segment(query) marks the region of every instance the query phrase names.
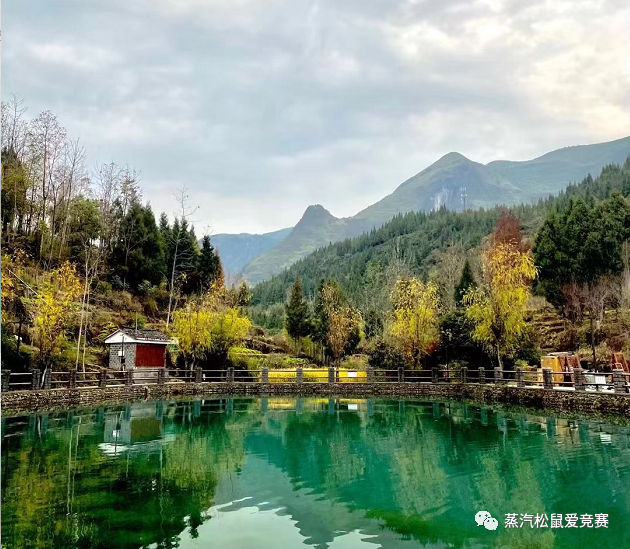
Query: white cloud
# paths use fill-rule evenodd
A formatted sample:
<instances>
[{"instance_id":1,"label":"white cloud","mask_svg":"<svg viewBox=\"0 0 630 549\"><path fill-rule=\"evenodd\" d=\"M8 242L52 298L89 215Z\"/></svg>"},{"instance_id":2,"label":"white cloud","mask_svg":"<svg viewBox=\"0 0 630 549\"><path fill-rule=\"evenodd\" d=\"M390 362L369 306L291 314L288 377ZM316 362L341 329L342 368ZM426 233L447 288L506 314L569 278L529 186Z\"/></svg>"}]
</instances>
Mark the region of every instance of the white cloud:
<instances>
[{"instance_id":1,"label":"white cloud","mask_svg":"<svg viewBox=\"0 0 630 549\"><path fill-rule=\"evenodd\" d=\"M498 158L526 159L566 145L617 139L630 129L630 6L622 0L318 0L117 0L82 2L37 0L38 17L33 17L34 2L8 2L3 14L7 33L3 45L3 98L13 91L24 96L33 116L45 108L56 112L71 136L80 136L88 150L90 163L115 160L141 169L144 194L157 211L172 211L169 187L186 183L199 208L197 227L217 231L269 231L295 223L309 203L322 203L337 216L349 216L394 190L395 186L447 152L454 150L483 162Z\"/></svg>"},{"instance_id":2,"label":"white cloud","mask_svg":"<svg viewBox=\"0 0 630 549\"><path fill-rule=\"evenodd\" d=\"M31 44L28 48L28 53L34 60L42 63L62 65L75 70L101 71L106 70L120 59L117 54L105 48L93 47L86 45L74 45L69 43L57 42L50 43L37 43Z\"/></svg>"}]
</instances>

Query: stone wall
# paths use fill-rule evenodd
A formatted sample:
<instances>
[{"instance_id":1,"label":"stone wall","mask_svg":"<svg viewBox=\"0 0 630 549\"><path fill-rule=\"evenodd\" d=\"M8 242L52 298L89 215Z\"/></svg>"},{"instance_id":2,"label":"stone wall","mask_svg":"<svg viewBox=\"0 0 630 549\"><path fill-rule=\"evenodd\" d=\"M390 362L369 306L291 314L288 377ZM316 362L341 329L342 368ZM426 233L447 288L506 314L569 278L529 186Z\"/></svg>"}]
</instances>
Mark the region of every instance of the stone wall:
<instances>
[{"instance_id":1,"label":"stone wall","mask_svg":"<svg viewBox=\"0 0 630 549\"><path fill-rule=\"evenodd\" d=\"M156 400L203 395L327 396L350 397L407 397L451 399L460 399L489 404L508 404L567 412L612 414L630 417L630 394L598 393L565 391L536 388L520 388L513 386L440 383L275 383L271 384L243 383L192 383L174 382L161 385L151 385L113 386L101 388L54 389L37 391L12 391L1 394L1 408L3 413L11 414L50 409L84 407L140 400Z\"/></svg>"},{"instance_id":2,"label":"stone wall","mask_svg":"<svg viewBox=\"0 0 630 549\"><path fill-rule=\"evenodd\" d=\"M135 367L136 357L136 343L113 343L109 345L109 367L116 370L121 370L122 368L121 358L118 351L122 351L124 346L125 362L126 369L132 369Z\"/></svg>"}]
</instances>

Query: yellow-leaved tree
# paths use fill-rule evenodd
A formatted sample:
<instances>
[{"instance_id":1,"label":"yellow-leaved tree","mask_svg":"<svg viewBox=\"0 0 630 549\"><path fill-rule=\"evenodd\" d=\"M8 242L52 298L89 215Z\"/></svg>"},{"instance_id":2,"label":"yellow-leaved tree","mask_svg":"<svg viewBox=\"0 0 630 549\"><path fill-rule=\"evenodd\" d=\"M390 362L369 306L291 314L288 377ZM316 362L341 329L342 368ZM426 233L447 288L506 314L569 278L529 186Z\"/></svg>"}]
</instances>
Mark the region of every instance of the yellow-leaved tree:
<instances>
[{"instance_id":1,"label":"yellow-leaved tree","mask_svg":"<svg viewBox=\"0 0 630 549\"><path fill-rule=\"evenodd\" d=\"M76 272L75 267L66 261L61 267L46 274L43 282L39 288L35 301L35 317L34 321L36 340L39 350L39 362L46 369L51 367L54 356L60 353L66 338L66 331L69 327L74 303L81 293L81 284Z\"/></svg>"},{"instance_id":2,"label":"yellow-leaved tree","mask_svg":"<svg viewBox=\"0 0 630 549\"><path fill-rule=\"evenodd\" d=\"M322 312L325 318L326 329L325 340L336 364L347 353L352 353L360 341L362 320L360 312L349 305L338 284L334 283L327 283L322 287L321 302Z\"/></svg>"},{"instance_id":3,"label":"yellow-leaved tree","mask_svg":"<svg viewBox=\"0 0 630 549\"><path fill-rule=\"evenodd\" d=\"M171 332L178 342L178 347L187 369L193 369L202 361L206 361L214 357L220 360L224 359L227 355L229 348L241 342L251 327L251 321L236 307L230 306L229 297L224 287L216 283L203 297L191 300L182 308L174 312L171 327Z\"/></svg>"},{"instance_id":4,"label":"yellow-leaved tree","mask_svg":"<svg viewBox=\"0 0 630 549\"><path fill-rule=\"evenodd\" d=\"M506 242L497 241L485 251L482 259L483 283L480 287L470 289L464 296L467 317L474 323L475 327L472 333L473 338L481 343L491 352L496 353L499 366L503 370L503 358L513 353L526 327L525 316L525 307L530 295L531 284L536 275L536 267L529 251L523 249L518 240Z\"/></svg>"},{"instance_id":5,"label":"yellow-leaved tree","mask_svg":"<svg viewBox=\"0 0 630 549\"><path fill-rule=\"evenodd\" d=\"M386 325L385 336L393 345L403 353L409 366L413 368L419 368L421 360L433 350L439 341L439 303L437 286L431 282L425 284L414 277L398 279L391 294L393 309L389 320Z\"/></svg>"},{"instance_id":6,"label":"yellow-leaved tree","mask_svg":"<svg viewBox=\"0 0 630 549\"><path fill-rule=\"evenodd\" d=\"M8 320L8 311L12 308L12 304L15 294L15 281L12 276L9 268L12 263L10 256L7 255L3 255L1 261L1 307L0 309L1 321L4 325Z\"/></svg>"}]
</instances>

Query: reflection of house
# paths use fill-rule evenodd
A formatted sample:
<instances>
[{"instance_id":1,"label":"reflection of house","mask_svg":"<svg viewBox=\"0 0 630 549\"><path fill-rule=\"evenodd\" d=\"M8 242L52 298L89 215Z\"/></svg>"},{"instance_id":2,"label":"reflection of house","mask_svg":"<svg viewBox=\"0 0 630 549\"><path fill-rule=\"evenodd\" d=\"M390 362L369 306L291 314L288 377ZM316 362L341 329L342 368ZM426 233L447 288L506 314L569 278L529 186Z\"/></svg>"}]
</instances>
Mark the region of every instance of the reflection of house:
<instances>
[{"instance_id":1,"label":"reflection of house","mask_svg":"<svg viewBox=\"0 0 630 549\"><path fill-rule=\"evenodd\" d=\"M127 451L135 447L149 453L159 450L163 436L163 422L159 408L162 404L137 404L122 411L108 414L104 422L104 433L103 442L100 446L101 450L107 454L114 455Z\"/></svg>"},{"instance_id":2,"label":"reflection of house","mask_svg":"<svg viewBox=\"0 0 630 549\"><path fill-rule=\"evenodd\" d=\"M167 346L171 341L167 335L158 330L152 329L143 329L121 328L106 338L104 342L109 350L109 368L116 370L134 370L142 368L142 372L134 372L134 376L151 377L157 375L157 369L165 367L165 354Z\"/></svg>"}]
</instances>

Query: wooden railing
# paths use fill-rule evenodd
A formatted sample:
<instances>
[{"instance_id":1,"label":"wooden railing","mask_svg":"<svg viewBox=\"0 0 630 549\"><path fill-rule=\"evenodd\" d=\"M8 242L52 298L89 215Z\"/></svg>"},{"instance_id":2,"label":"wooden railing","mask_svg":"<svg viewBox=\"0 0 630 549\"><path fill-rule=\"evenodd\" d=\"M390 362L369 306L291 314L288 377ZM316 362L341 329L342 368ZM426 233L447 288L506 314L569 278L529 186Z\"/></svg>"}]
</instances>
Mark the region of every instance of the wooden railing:
<instances>
[{"instance_id":1,"label":"wooden railing","mask_svg":"<svg viewBox=\"0 0 630 549\"><path fill-rule=\"evenodd\" d=\"M551 390L602 391L623 394L630 392L630 374L618 369L608 373L590 372L578 369L568 372L555 372L546 367L539 371L528 371L518 368L514 370L459 368L434 368L430 370L380 369L368 368L364 370L351 371L333 368L304 368L299 366L294 369L269 369L237 370L229 368L223 370L181 369L146 369L115 370L104 368L85 372L74 370L65 371L35 370L28 372L14 372L2 369L2 391L56 389L67 389L72 390L85 387L101 387L190 383L236 383L263 384L286 383L420 383L431 384L458 383L484 385L488 384L509 385L521 388L537 388Z\"/></svg>"}]
</instances>

